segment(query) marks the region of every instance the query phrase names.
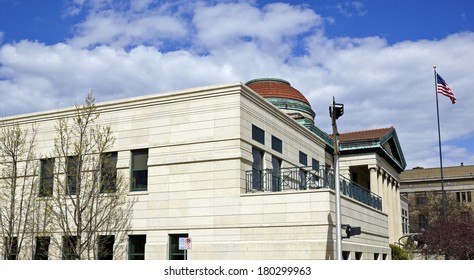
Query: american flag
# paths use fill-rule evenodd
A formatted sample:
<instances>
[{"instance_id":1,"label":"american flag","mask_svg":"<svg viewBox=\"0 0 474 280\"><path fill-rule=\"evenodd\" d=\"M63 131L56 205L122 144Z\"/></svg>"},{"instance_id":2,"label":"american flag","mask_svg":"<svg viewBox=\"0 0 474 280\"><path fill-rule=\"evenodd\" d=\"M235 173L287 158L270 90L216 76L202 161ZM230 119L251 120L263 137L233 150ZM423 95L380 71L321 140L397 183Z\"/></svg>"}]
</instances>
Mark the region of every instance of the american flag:
<instances>
[{"instance_id":1,"label":"american flag","mask_svg":"<svg viewBox=\"0 0 474 280\"><path fill-rule=\"evenodd\" d=\"M454 104L456 103L456 99L453 92L445 81L440 75L436 73L437 79L437 91L438 93L443 95L449 97L453 105Z\"/></svg>"}]
</instances>

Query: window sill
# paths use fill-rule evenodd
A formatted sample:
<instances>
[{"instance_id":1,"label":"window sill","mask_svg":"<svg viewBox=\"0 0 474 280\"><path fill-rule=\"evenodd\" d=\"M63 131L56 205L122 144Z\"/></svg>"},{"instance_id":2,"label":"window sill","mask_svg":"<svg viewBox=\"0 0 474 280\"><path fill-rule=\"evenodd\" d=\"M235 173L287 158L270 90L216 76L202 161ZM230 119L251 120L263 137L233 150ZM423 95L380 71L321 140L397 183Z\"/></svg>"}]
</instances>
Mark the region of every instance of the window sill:
<instances>
[{"instance_id":1,"label":"window sill","mask_svg":"<svg viewBox=\"0 0 474 280\"><path fill-rule=\"evenodd\" d=\"M128 196L134 196L147 195L149 194L148 190L130 190L128 194Z\"/></svg>"}]
</instances>

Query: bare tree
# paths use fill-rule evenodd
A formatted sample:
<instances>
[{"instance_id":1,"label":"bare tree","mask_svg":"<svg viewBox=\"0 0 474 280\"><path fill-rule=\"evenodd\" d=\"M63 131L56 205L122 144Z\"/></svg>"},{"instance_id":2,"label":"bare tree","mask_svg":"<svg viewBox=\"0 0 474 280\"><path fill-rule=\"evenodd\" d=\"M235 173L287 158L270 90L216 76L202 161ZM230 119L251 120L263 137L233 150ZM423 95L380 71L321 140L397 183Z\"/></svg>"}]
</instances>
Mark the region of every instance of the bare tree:
<instances>
[{"instance_id":1,"label":"bare tree","mask_svg":"<svg viewBox=\"0 0 474 280\"><path fill-rule=\"evenodd\" d=\"M470 260L474 259L474 220L468 217L462 218L458 217L447 219L441 219L435 222L424 231L419 238L419 242L423 242L422 252L427 255L443 256L447 259L466 260Z\"/></svg>"},{"instance_id":2,"label":"bare tree","mask_svg":"<svg viewBox=\"0 0 474 280\"><path fill-rule=\"evenodd\" d=\"M441 192L428 192L422 193L410 197L409 202L410 214L411 232L416 232L420 233L428 227L442 218L442 197ZM445 199L445 219L456 219L463 215L472 216L472 209L470 205L457 200L456 196L456 192L446 192Z\"/></svg>"},{"instance_id":3,"label":"bare tree","mask_svg":"<svg viewBox=\"0 0 474 280\"><path fill-rule=\"evenodd\" d=\"M465 202L462 197L462 192L451 191L445 192L444 211L443 217L443 205L441 192L433 192L418 193L409 198L410 218L410 230L412 234L407 237L404 243L404 247L414 254L421 254L426 258L437 258L441 259L446 258L463 259L474 257L474 251L472 235L474 228L474 224L472 218L472 208L466 197Z\"/></svg>"},{"instance_id":4,"label":"bare tree","mask_svg":"<svg viewBox=\"0 0 474 280\"><path fill-rule=\"evenodd\" d=\"M0 191L0 233L2 237L2 259L17 259L24 248L31 248L33 232L33 222L36 209L35 203L37 194L37 172L38 166L35 153L37 128L33 125L31 130L21 128L18 124L3 125L0 130L0 166L1 170Z\"/></svg>"},{"instance_id":5,"label":"bare tree","mask_svg":"<svg viewBox=\"0 0 474 280\"><path fill-rule=\"evenodd\" d=\"M116 142L110 126L98 124L99 116L92 94L88 93L84 105L77 106L73 116L59 119L56 126L56 136L52 156L54 160L54 191L49 193L51 203L49 209L54 227L50 230L59 234L54 235L52 241L62 249L61 255L62 259L107 259L113 257L119 259L124 252L124 248L119 246L125 239L130 228L133 202L127 198L128 190L122 176L116 169L117 153L110 152Z\"/></svg>"}]
</instances>

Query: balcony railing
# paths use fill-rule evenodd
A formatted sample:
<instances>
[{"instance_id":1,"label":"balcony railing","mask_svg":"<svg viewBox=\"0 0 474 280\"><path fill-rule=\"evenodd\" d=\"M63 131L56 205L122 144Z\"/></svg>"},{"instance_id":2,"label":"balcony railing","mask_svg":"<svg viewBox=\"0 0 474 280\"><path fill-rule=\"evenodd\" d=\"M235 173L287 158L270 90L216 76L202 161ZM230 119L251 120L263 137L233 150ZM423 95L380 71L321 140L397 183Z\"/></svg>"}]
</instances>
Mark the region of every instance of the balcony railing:
<instances>
[{"instance_id":1,"label":"balcony railing","mask_svg":"<svg viewBox=\"0 0 474 280\"><path fill-rule=\"evenodd\" d=\"M305 190L327 188L335 190L334 173L329 169L322 167L318 170L315 170L310 167L293 167L291 168L283 168L279 171L274 169L255 170L246 171L245 177L246 179L246 192L276 192L292 190L304 191ZM381 197L371 192L365 188L350 180L340 175L340 193L379 210L383 209Z\"/></svg>"}]
</instances>

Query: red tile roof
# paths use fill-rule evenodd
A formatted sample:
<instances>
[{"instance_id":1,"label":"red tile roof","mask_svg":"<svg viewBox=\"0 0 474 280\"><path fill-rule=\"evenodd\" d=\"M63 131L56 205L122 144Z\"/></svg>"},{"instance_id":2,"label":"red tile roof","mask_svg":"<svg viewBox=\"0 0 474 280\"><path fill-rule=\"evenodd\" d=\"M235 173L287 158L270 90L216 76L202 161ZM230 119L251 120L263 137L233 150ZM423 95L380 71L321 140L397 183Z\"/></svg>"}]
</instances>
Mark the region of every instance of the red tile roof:
<instances>
[{"instance_id":1,"label":"red tile roof","mask_svg":"<svg viewBox=\"0 0 474 280\"><path fill-rule=\"evenodd\" d=\"M393 126L388 128L382 128L370 130L360 131L345 133L340 133L339 138L340 141L343 142L359 141L368 140L374 140L379 139L388 133L394 130Z\"/></svg>"},{"instance_id":2,"label":"red tile roof","mask_svg":"<svg viewBox=\"0 0 474 280\"><path fill-rule=\"evenodd\" d=\"M267 79L258 79L252 80L246 83L246 85L259 94L265 98L284 98L296 100L303 102L309 105L310 104L303 94L296 89L292 87L290 83L284 80L278 79L269 78Z\"/></svg>"}]
</instances>

